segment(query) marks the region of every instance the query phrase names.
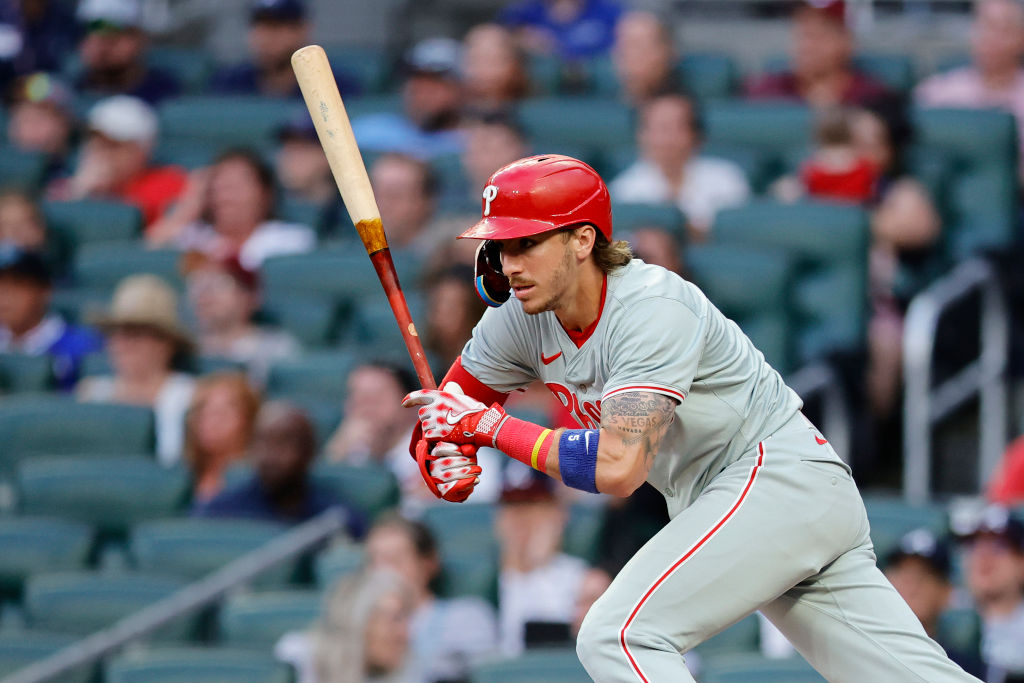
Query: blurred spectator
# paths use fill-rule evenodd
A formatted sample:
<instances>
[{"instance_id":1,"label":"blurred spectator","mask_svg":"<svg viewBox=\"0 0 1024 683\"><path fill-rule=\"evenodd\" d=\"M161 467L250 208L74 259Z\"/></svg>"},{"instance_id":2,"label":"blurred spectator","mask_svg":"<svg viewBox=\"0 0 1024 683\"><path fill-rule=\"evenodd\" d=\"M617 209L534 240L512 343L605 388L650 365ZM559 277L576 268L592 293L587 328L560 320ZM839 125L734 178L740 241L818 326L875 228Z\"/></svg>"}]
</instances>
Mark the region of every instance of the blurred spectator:
<instances>
[{"instance_id":1,"label":"blurred spectator","mask_svg":"<svg viewBox=\"0 0 1024 683\"><path fill-rule=\"evenodd\" d=\"M257 519L291 524L304 522L333 507L340 507L346 511L348 533L355 538L361 538L365 531L365 521L361 515L339 501L329 492L321 488L309 475L316 453L316 439L313 424L301 409L285 401L274 401L263 405L257 416L249 455L255 471L244 481L193 507L193 515L201 517Z\"/></svg>"},{"instance_id":2,"label":"blurred spectator","mask_svg":"<svg viewBox=\"0 0 1024 683\"><path fill-rule=\"evenodd\" d=\"M261 95L269 97L302 98L290 61L291 55L298 49L312 42L309 35L310 25L307 16L307 10L303 0L252 0L250 5L248 39L249 61L223 68L212 77L211 90L227 94ZM342 95L356 94L359 88L335 67L334 75Z\"/></svg>"},{"instance_id":3,"label":"blurred spectator","mask_svg":"<svg viewBox=\"0 0 1024 683\"><path fill-rule=\"evenodd\" d=\"M29 250L41 251L46 248L48 235L45 219L38 205L25 193L14 190L0 191L0 243L5 243Z\"/></svg>"},{"instance_id":4,"label":"blurred spectator","mask_svg":"<svg viewBox=\"0 0 1024 683\"><path fill-rule=\"evenodd\" d=\"M647 263L661 266L684 277L686 272L683 260L683 244L677 236L659 226L635 226L631 231L622 233L622 238L629 242L635 256Z\"/></svg>"},{"instance_id":5,"label":"blurred spectator","mask_svg":"<svg viewBox=\"0 0 1024 683\"><path fill-rule=\"evenodd\" d=\"M181 249L199 251L214 259L237 258L242 267L253 272L258 271L265 259L273 256L306 252L315 248L316 236L312 229L304 225L275 220L276 198L275 178L271 169L256 152L244 148L227 150L221 153L210 167L194 171L190 176L188 185L179 202L147 232L147 239L151 246L173 245Z\"/></svg>"},{"instance_id":6,"label":"blurred spectator","mask_svg":"<svg viewBox=\"0 0 1024 683\"><path fill-rule=\"evenodd\" d=\"M791 68L781 72L767 74L747 82L745 89L747 97L761 99L787 98L801 100L814 107L860 104L886 96L888 92L884 85L854 67L852 61L854 38L846 22L846 2L842 0L814 1L800 2L793 15L790 42Z\"/></svg>"},{"instance_id":7,"label":"blurred spectator","mask_svg":"<svg viewBox=\"0 0 1024 683\"><path fill-rule=\"evenodd\" d=\"M812 197L865 204L874 197L878 171L871 159L861 154L854 140L851 111L840 107L829 107L818 112L814 135L814 148L810 157L801 166L800 175L804 191Z\"/></svg>"},{"instance_id":8,"label":"blurred spectator","mask_svg":"<svg viewBox=\"0 0 1024 683\"><path fill-rule=\"evenodd\" d=\"M183 268L186 272L188 300L198 326L198 350L203 355L221 357L244 363L253 382L259 386L263 385L273 362L297 356L301 350L298 341L285 331L254 324L253 317L260 305L257 277L252 272L245 269L233 258L217 261L196 253L190 253L183 259Z\"/></svg>"},{"instance_id":9,"label":"blurred spectator","mask_svg":"<svg viewBox=\"0 0 1024 683\"><path fill-rule=\"evenodd\" d=\"M454 264L428 277L426 333L424 337L425 348L437 357L437 363L444 368L449 368L458 356L469 339L473 328L487 309L475 290L473 269L467 265Z\"/></svg>"},{"instance_id":10,"label":"blurred spectator","mask_svg":"<svg viewBox=\"0 0 1024 683\"><path fill-rule=\"evenodd\" d=\"M327 158L320 143L313 123L307 111L304 109L279 129L277 137L279 145L275 159L275 174L284 193L288 197L323 206L336 199L338 194Z\"/></svg>"},{"instance_id":11,"label":"blurred spectator","mask_svg":"<svg viewBox=\"0 0 1024 683\"><path fill-rule=\"evenodd\" d=\"M352 123L355 137L362 152L398 152L424 159L460 152L462 145L462 137L458 125L464 96L460 78L461 48L459 42L446 38L432 38L417 43L405 57L405 77L402 87L403 114L387 113L368 114L354 119Z\"/></svg>"},{"instance_id":12,"label":"blurred spectator","mask_svg":"<svg viewBox=\"0 0 1024 683\"><path fill-rule=\"evenodd\" d=\"M514 30L525 49L534 54L555 55L564 60L577 60L606 53L613 41L614 27L621 13L619 3L612 0L522 0L503 10L499 17L500 22Z\"/></svg>"},{"instance_id":13,"label":"blurred spectator","mask_svg":"<svg viewBox=\"0 0 1024 683\"><path fill-rule=\"evenodd\" d=\"M81 363L85 356L102 348L102 338L93 330L68 324L60 315L50 310L52 286L50 269L41 253L26 249L12 242L0 241L0 353L22 353L32 355L48 355L52 360L52 370L58 389L69 391L78 379ZM4 232L5 203L0 197L0 235Z\"/></svg>"},{"instance_id":14,"label":"blurred spectator","mask_svg":"<svg viewBox=\"0 0 1024 683\"><path fill-rule=\"evenodd\" d=\"M82 71L75 84L75 90L94 97L121 94L135 96L152 105L180 93L180 85L174 76L158 68L147 66L146 59L147 36L142 26L142 14L139 0L82 0L78 7L77 17L86 32L78 48Z\"/></svg>"},{"instance_id":15,"label":"blurred spectator","mask_svg":"<svg viewBox=\"0 0 1024 683\"><path fill-rule=\"evenodd\" d=\"M986 680L1001 681L1007 676L1024 676L1024 599L1024 524L1003 507L990 506L972 519L954 519L954 531L966 549L964 566L966 584L983 622L982 637L982 658L988 670Z\"/></svg>"},{"instance_id":16,"label":"blurred spectator","mask_svg":"<svg viewBox=\"0 0 1024 683\"><path fill-rule=\"evenodd\" d=\"M974 5L974 16L970 41L972 64L932 76L919 85L914 92L914 99L919 105L936 107L1001 108L1015 114L1019 130L1024 130L1024 68L1020 65L1024 54L1024 8L1016 0L978 0ZM1024 135L1018 135L1021 151L1021 177L1024 178Z\"/></svg>"},{"instance_id":17,"label":"blurred spectator","mask_svg":"<svg viewBox=\"0 0 1024 683\"><path fill-rule=\"evenodd\" d=\"M158 118L152 108L139 98L125 95L119 95L98 101L88 113L88 136L79 155L75 169L70 177L51 183L48 193L52 199L113 199L137 206L142 213L145 225L151 226L184 191L187 177L183 170L174 166L155 166L151 162L158 135Z\"/></svg>"},{"instance_id":18,"label":"blurred spectator","mask_svg":"<svg viewBox=\"0 0 1024 683\"><path fill-rule=\"evenodd\" d=\"M6 0L0 3L0 92L15 77L38 71L57 72L63 67L65 59L74 49L77 37L74 19L66 2L50 0Z\"/></svg>"},{"instance_id":19,"label":"blurred spectator","mask_svg":"<svg viewBox=\"0 0 1024 683\"><path fill-rule=\"evenodd\" d=\"M609 587L613 577L607 570L599 567L592 567L585 572L582 579L572 621L570 625L570 635L573 639L577 637L584 618L592 605Z\"/></svg>"},{"instance_id":20,"label":"blurred spectator","mask_svg":"<svg viewBox=\"0 0 1024 683\"><path fill-rule=\"evenodd\" d=\"M615 29L615 39L612 54L620 91L623 98L635 107L641 106L658 94L681 90L683 85L679 76L675 71L676 53L671 32L671 22L651 12L643 11L629 11L620 18Z\"/></svg>"},{"instance_id":21,"label":"blurred spectator","mask_svg":"<svg viewBox=\"0 0 1024 683\"><path fill-rule=\"evenodd\" d=\"M46 73L38 72L19 79L14 85L11 92L7 137L9 144L20 150L45 154L49 160L43 182L48 182L57 176L68 172L67 161L71 150L75 119L72 107L72 94L61 82Z\"/></svg>"},{"instance_id":22,"label":"blurred spectator","mask_svg":"<svg viewBox=\"0 0 1024 683\"><path fill-rule=\"evenodd\" d=\"M693 238L705 239L715 214L720 209L744 203L750 195L750 187L741 169L731 161L699 155L702 134L699 111L693 101L681 94L665 94L655 97L641 108L638 135L640 158L613 180L609 186L612 197L618 202L659 203L669 202L677 204L686 216Z\"/></svg>"},{"instance_id":23,"label":"blurred spectator","mask_svg":"<svg viewBox=\"0 0 1024 683\"><path fill-rule=\"evenodd\" d=\"M949 607L953 592L951 577L952 568L950 550L946 543L929 530L922 528L911 531L903 536L898 546L884 561L884 571L885 575L921 622L928 636L936 640L953 660L972 675L983 676L983 668L975 653L963 652L939 639L939 616Z\"/></svg>"},{"instance_id":24,"label":"blurred spectator","mask_svg":"<svg viewBox=\"0 0 1024 683\"><path fill-rule=\"evenodd\" d=\"M473 107L484 110L491 110L515 104L529 93L530 87L525 55L513 36L506 28L496 24L487 23L476 26L467 33L463 40L461 71L463 75L467 103Z\"/></svg>"},{"instance_id":25,"label":"blurred spectator","mask_svg":"<svg viewBox=\"0 0 1024 683\"><path fill-rule=\"evenodd\" d=\"M343 577L330 589L322 618L307 632L286 633L274 647L275 657L293 666L296 672L296 683L411 683L425 680L410 663L410 633L414 604L412 589L397 573L387 570L366 569Z\"/></svg>"},{"instance_id":26,"label":"blurred spectator","mask_svg":"<svg viewBox=\"0 0 1024 683\"><path fill-rule=\"evenodd\" d=\"M153 407L156 423L156 453L161 464L169 466L179 462L183 447L184 418L194 390L194 378L174 370L175 359L192 351L192 338L178 317L178 299L173 289L159 277L149 274L126 277L116 288L109 311L95 318L95 322L107 336L107 350L113 375L85 377L77 386L77 396L82 401L124 403Z\"/></svg>"},{"instance_id":27,"label":"blurred spectator","mask_svg":"<svg viewBox=\"0 0 1024 683\"><path fill-rule=\"evenodd\" d=\"M433 682L467 680L470 665L497 649L497 626L493 608L482 599L469 597L439 598L430 587L441 572L439 551L434 536L426 525L394 514L383 518L374 525L367 537L366 552L367 563L371 569L393 570L400 574L413 589L414 605L411 622L411 663L423 680Z\"/></svg>"},{"instance_id":28,"label":"blurred spectator","mask_svg":"<svg viewBox=\"0 0 1024 683\"><path fill-rule=\"evenodd\" d=\"M414 249L420 253L427 253L439 238L430 227L435 212L438 189L437 178L428 164L413 157L395 153L387 153L375 160L370 168L369 175L390 245L398 249Z\"/></svg>"},{"instance_id":29,"label":"blurred spectator","mask_svg":"<svg viewBox=\"0 0 1024 683\"><path fill-rule=\"evenodd\" d=\"M998 468L988 485L987 496L990 501L1005 505L1017 505L1024 504L1024 435L1009 444Z\"/></svg>"},{"instance_id":30,"label":"blurred spectator","mask_svg":"<svg viewBox=\"0 0 1024 683\"><path fill-rule=\"evenodd\" d=\"M581 559L564 554L560 550L568 513L555 494L553 480L518 462L508 461L505 467L502 491L496 524L496 531L501 547L501 569L499 579L499 617L501 632L501 651L508 656L514 656L532 645L569 639L569 627L573 620L587 566Z\"/></svg>"},{"instance_id":31,"label":"blurred spectator","mask_svg":"<svg viewBox=\"0 0 1024 683\"><path fill-rule=\"evenodd\" d=\"M253 431L255 418L260 406L260 397L242 373L226 371L204 376L198 380L186 418L184 450L184 459L192 473L193 489L192 500L200 503L210 500L223 489L225 470L246 456Z\"/></svg>"},{"instance_id":32,"label":"blurred spectator","mask_svg":"<svg viewBox=\"0 0 1024 683\"><path fill-rule=\"evenodd\" d=\"M469 184L468 198L471 202L468 206L477 212L481 204L481 193L491 175L500 168L512 162L530 155L530 150L525 131L510 110L495 110L493 111L476 111L468 115L464 126L465 134L465 147L461 157L462 165Z\"/></svg>"}]
</instances>

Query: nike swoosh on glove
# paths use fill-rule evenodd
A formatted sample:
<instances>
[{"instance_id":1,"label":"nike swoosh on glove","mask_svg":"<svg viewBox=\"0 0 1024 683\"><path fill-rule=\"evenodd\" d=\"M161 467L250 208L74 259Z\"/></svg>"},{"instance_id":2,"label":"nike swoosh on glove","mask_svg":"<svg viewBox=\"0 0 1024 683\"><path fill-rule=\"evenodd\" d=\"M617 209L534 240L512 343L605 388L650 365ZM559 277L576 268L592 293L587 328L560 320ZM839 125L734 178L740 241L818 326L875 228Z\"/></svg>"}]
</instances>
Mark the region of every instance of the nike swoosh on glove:
<instances>
[{"instance_id":1,"label":"nike swoosh on glove","mask_svg":"<svg viewBox=\"0 0 1024 683\"><path fill-rule=\"evenodd\" d=\"M500 405L496 403L489 408L484 404L462 393L462 388L450 381L443 390L418 390L407 395L402 402L405 407L420 406L418 416L423 436L428 441L445 441L457 444L474 444L478 446L494 446L497 433L508 416Z\"/></svg>"}]
</instances>

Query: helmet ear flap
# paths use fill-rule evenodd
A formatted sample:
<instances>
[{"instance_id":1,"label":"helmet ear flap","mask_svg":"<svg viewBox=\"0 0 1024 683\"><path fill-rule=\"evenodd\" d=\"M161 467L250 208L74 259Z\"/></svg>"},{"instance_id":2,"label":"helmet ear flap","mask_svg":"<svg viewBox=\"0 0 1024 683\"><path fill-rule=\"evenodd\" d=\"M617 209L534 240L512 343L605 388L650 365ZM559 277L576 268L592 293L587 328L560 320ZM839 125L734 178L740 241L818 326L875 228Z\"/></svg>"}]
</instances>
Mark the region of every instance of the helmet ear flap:
<instances>
[{"instance_id":1,"label":"helmet ear flap","mask_svg":"<svg viewBox=\"0 0 1024 683\"><path fill-rule=\"evenodd\" d=\"M492 307L499 307L509 299L511 294L511 288L509 280L502 272L498 244L492 240L486 240L481 242L477 249L475 262L474 281L476 291L485 304Z\"/></svg>"}]
</instances>

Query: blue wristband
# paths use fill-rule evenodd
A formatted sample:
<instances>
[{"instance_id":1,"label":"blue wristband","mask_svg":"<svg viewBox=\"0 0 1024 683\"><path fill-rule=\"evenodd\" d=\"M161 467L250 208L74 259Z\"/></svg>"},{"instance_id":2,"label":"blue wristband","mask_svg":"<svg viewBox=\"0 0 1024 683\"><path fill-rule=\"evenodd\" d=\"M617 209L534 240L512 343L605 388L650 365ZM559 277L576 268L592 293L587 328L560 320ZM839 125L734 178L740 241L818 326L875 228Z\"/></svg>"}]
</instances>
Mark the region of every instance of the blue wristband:
<instances>
[{"instance_id":1,"label":"blue wristband","mask_svg":"<svg viewBox=\"0 0 1024 683\"><path fill-rule=\"evenodd\" d=\"M560 437L558 454L560 474L563 482L568 486L591 493L598 493L596 486L596 464L598 448L599 430L565 430Z\"/></svg>"}]
</instances>

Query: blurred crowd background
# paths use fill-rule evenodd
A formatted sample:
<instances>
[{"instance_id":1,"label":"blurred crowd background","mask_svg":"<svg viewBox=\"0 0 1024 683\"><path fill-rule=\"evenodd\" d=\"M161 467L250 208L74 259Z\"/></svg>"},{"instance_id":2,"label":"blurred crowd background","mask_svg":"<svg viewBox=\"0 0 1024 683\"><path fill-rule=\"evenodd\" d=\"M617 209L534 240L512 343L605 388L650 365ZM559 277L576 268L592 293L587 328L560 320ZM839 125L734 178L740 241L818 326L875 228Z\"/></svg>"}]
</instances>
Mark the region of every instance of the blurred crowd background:
<instances>
[{"instance_id":1,"label":"blurred crowd background","mask_svg":"<svg viewBox=\"0 0 1024 683\"><path fill-rule=\"evenodd\" d=\"M329 509L343 511L345 533L233 590L213 607L187 613L139 645L64 674L63 680L145 681L154 671L235 672L239 680L356 681L571 681L583 675L571 646L582 616L632 554L667 521L664 502L649 486L625 500L575 494L483 448L481 484L466 505L438 504L425 489L407 447L415 415L399 403L416 385L396 324L340 199L289 65L291 52L314 41L325 46L367 165L393 255L436 376L444 375L484 310L471 284L474 245L453 239L479 217L482 189L493 170L530 153L565 153L586 160L607 178L614 204L614 230L639 256L696 282L788 378L824 366L849 436L845 454L865 494L879 561L931 633L962 666L989 682L1024 679L1024 269L1021 264L1024 93L1024 5L1017 0L938 1L466 0L300 0L0 0L0 530L0 675L26 665L188 584ZM999 464L980 469L978 400L968 400L936 429L927 500L904 501L904 324L910 303L979 260L995 277L1009 331ZM815 680L778 631L753 615L687 656L701 681ZM978 356L983 304L969 295L938 325L930 364L937 379L949 378ZM574 426L572 407L539 385L509 399L509 412L545 425ZM826 409L809 393L807 412L818 421Z\"/></svg>"}]
</instances>

